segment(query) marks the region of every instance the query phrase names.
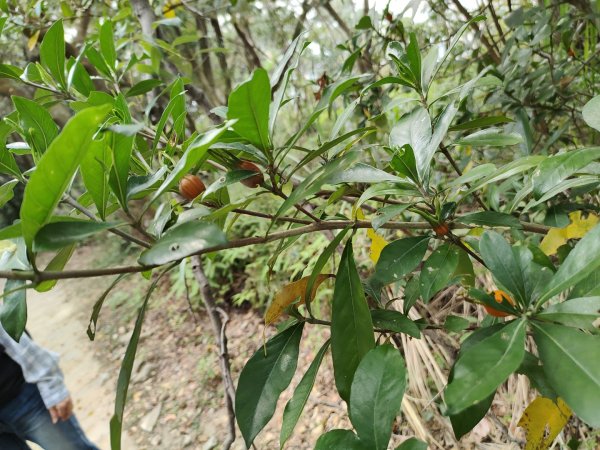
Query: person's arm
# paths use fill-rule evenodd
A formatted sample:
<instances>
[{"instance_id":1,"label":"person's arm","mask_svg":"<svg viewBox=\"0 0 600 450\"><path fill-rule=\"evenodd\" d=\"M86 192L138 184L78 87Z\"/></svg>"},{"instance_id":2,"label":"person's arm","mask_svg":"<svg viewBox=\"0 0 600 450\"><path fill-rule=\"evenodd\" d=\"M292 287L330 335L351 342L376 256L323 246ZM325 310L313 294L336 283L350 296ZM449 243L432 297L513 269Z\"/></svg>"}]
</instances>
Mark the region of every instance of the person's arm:
<instances>
[{"instance_id":1,"label":"person's arm","mask_svg":"<svg viewBox=\"0 0 600 450\"><path fill-rule=\"evenodd\" d=\"M65 414L64 402L70 402L70 398L69 393L64 383L64 378L58 364L58 355L39 346L34 342L24 333L19 342L15 342L0 325L0 344L4 347L6 354L18 364L21 368L26 382L36 384L39 390L45 405L49 411L56 410L59 405L61 413L56 416L62 419Z\"/></svg>"}]
</instances>

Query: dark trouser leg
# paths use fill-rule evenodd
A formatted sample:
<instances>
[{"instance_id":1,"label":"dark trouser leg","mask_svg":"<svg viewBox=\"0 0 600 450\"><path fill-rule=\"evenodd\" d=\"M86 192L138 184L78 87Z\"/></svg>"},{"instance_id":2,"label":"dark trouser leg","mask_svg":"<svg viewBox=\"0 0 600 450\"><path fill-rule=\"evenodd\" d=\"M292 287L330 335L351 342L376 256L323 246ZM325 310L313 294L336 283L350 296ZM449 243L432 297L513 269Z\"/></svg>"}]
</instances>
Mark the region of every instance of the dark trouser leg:
<instances>
[{"instance_id":1,"label":"dark trouser leg","mask_svg":"<svg viewBox=\"0 0 600 450\"><path fill-rule=\"evenodd\" d=\"M0 408L0 420L5 424L7 428L22 439L34 442L46 450L99 450L86 437L74 416L66 421L53 424L50 416L35 385L26 385L18 397Z\"/></svg>"},{"instance_id":2,"label":"dark trouser leg","mask_svg":"<svg viewBox=\"0 0 600 450\"><path fill-rule=\"evenodd\" d=\"M0 433L0 449L5 450L31 450L31 448L27 445L25 441L21 440L20 438L13 434L7 433Z\"/></svg>"}]
</instances>

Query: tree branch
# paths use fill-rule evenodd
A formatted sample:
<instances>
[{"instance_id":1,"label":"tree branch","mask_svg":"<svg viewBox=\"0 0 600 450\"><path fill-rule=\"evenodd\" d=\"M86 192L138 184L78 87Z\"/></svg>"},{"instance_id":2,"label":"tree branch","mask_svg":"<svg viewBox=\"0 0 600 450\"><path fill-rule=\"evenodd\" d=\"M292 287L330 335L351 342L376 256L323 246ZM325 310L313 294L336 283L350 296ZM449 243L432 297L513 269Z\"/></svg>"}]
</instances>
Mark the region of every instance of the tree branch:
<instances>
[{"instance_id":1,"label":"tree branch","mask_svg":"<svg viewBox=\"0 0 600 450\"><path fill-rule=\"evenodd\" d=\"M488 53L493 62L497 65L500 64L501 60L493 45L489 41L486 36L481 33L480 38L481 41L488 51ZM472 16L465 7L461 4L459 0L452 0L452 2L462 14L465 18L468 21L472 19ZM479 28L476 23L472 22L470 24L471 28L478 33L480 33Z\"/></svg>"},{"instance_id":2,"label":"tree branch","mask_svg":"<svg viewBox=\"0 0 600 450\"><path fill-rule=\"evenodd\" d=\"M249 64L251 69L259 68L262 67L256 50L250 41L248 37L244 31L239 25L236 20L232 19L232 24L234 28L244 47L247 60Z\"/></svg>"},{"instance_id":3,"label":"tree branch","mask_svg":"<svg viewBox=\"0 0 600 450\"><path fill-rule=\"evenodd\" d=\"M223 445L223 450L229 450L235 439L235 413L234 409L235 391L231 373L227 346L226 327L228 318L224 311L219 308L217 308L213 293L202 267L202 262L200 256L194 256L192 259L192 271L200 288L200 293L211 323L216 343L219 349L219 361L224 387L224 394L229 426L228 435ZM220 311L224 316L224 320L221 320Z\"/></svg>"},{"instance_id":4,"label":"tree branch","mask_svg":"<svg viewBox=\"0 0 600 450\"><path fill-rule=\"evenodd\" d=\"M350 226L356 229L372 228L372 223L368 221L335 220L335 221L319 222L304 226L270 234L271 235L242 238L206 248L188 256L200 255L228 249L245 247L251 245L262 244L305 234L322 231L343 229ZM99 269L56 271L43 271L39 272L29 271L0 271L0 278L26 280L32 280L38 283L42 281L75 278L87 278L126 273L136 273L150 270L158 266L125 266L119 267ZM383 229L410 230L419 229L423 230L430 229L431 225L427 222L389 222L379 227ZM533 223L521 222L524 231L544 234L548 232L550 227ZM470 229L467 225L456 223L453 229Z\"/></svg>"}]
</instances>

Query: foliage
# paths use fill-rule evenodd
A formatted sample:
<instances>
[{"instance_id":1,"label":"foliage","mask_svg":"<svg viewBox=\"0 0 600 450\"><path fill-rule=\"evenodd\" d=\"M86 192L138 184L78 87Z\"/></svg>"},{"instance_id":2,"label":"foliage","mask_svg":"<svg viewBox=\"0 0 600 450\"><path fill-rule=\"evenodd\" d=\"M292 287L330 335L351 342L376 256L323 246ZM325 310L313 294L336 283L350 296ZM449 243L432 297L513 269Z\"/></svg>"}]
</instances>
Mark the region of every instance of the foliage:
<instances>
[{"instance_id":1,"label":"foliage","mask_svg":"<svg viewBox=\"0 0 600 450\"><path fill-rule=\"evenodd\" d=\"M314 326L329 326L331 335L300 382L286 410L280 442L283 448L305 405L323 357L331 347L336 388L348 407L353 430L330 430L316 441L316 448L386 449L408 379L398 334L419 338L424 329L443 331L428 315L428 303L451 286L462 301L481 305L505 318L477 324L450 315L445 322L449 332L473 331L463 343L438 408L448 415L458 438L466 433L485 415L499 386L513 373L524 373L543 395L564 403L587 425L600 427L600 336L595 322L600 312L600 227L597 223L599 177L597 78L597 11L559 2L501 10L506 36L490 2L491 19L460 9L433 31L394 18L389 10L366 12L351 31L328 1L321 5L348 36L335 55L343 60L321 58L319 69L339 62L340 70L319 77L314 98L306 94L302 66L316 57L299 31L273 44L278 62L262 62L239 16L282 14L277 8L263 8L252 2L232 2L224 8L243 47L251 75L225 49L218 8L206 13L219 48L208 48L205 16L186 2L172 6L161 19L148 1L135 0L112 16L100 5L94 31L76 45L66 41L73 13L65 2L62 19L0 1L2 38L27 33L29 50L36 48L40 57L29 63L14 55L0 66L0 77L25 91L10 100L14 108L0 123L0 169L9 181L0 188L6 202L18 184L25 188L18 221L0 230L0 239L13 241L3 246L0 275L7 279L0 319L16 340L26 325L25 288L48 289L60 278L141 273L152 280L142 302L120 374L111 432L112 449L119 449L128 384L147 305L160 277L179 266L185 279L188 258L205 263L214 287L224 278L231 282L243 248L265 245L264 249L243 256L256 266L244 268L256 286L272 275L276 314L266 317L270 324L287 305L291 319L252 356L240 375L234 403L238 424L248 448L274 414L280 396L294 378L302 336ZM121 237L135 248L137 264L64 270L75 246L108 231ZM188 174L200 175L208 188L193 200L177 197L177 183ZM328 307L311 308L312 294L325 274L336 272L333 294L322 296ZM242 169L249 161L262 171L262 182L245 183L256 171ZM211 288L193 266L202 297ZM475 270L495 283L495 292L475 278ZM45 270L39 267L40 253L54 255ZM218 62L224 80L220 86L211 68ZM371 248L355 235L367 228ZM93 311L94 327L104 298ZM400 448L420 448L421 442L414 441ZM325 23L310 29L318 37ZM61 107L68 120L54 112Z\"/></svg>"}]
</instances>

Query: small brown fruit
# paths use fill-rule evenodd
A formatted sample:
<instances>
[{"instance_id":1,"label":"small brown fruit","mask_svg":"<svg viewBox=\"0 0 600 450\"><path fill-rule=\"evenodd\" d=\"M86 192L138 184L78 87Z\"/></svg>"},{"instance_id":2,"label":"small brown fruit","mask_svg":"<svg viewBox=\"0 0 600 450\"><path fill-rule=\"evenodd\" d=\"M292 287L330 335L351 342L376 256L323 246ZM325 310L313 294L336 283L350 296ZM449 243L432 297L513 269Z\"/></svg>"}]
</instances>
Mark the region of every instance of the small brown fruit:
<instances>
[{"instance_id":1,"label":"small brown fruit","mask_svg":"<svg viewBox=\"0 0 600 450\"><path fill-rule=\"evenodd\" d=\"M448 234L450 230L447 224L443 222L434 226L433 229L438 237L440 237L444 236Z\"/></svg>"},{"instance_id":2,"label":"small brown fruit","mask_svg":"<svg viewBox=\"0 0 600 450\"><path fill-rule=\"evenodd\" d=\"M240 169L250 171L258 173L257 174L244 179L239 181L244 185L250 188L254 188L258 187L262 184L264 180L262 172L260 168L255 164L249 161L243 160L239 163L238 168Z\"/></svg>"},{"instance_id":3,"label":"small brown fruit","mask_svg":"<svg viewBox=\"0 0 600 450\"><path fill-rule=\"evenodd\" d=\"M188 200L192 200L204 192L206 188L204 184L200 178L195 175L189 174L184 176L179 183L179 192L184 198Z\"/></svg>"}]
</instances>

